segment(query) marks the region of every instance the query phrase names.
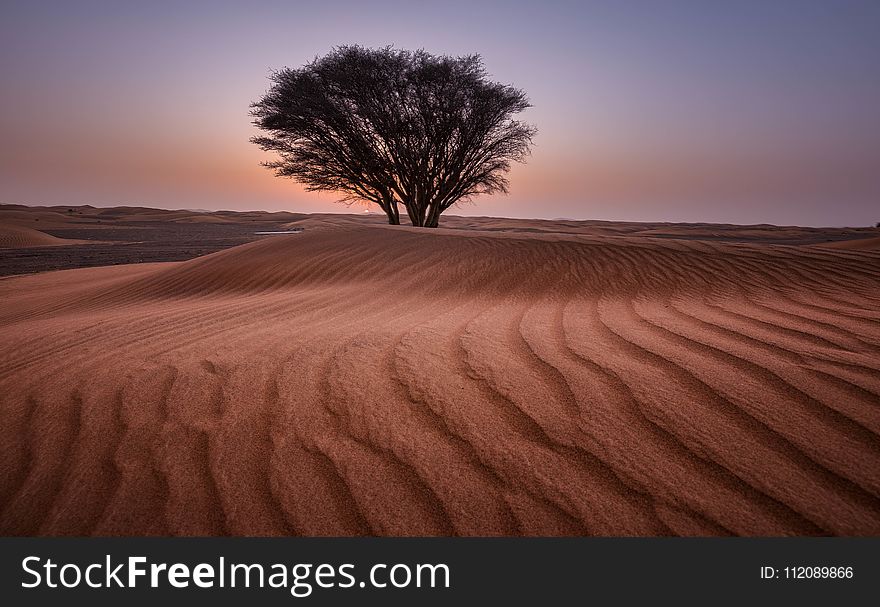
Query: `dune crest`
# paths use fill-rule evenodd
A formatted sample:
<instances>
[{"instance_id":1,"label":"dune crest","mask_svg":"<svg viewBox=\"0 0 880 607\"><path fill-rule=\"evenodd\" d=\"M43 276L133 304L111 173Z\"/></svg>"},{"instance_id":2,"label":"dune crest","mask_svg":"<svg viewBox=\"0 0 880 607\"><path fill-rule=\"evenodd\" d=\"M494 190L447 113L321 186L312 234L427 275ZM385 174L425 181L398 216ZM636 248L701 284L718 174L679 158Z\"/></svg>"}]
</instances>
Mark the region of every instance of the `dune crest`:
<instances>
[{"instance_id":1,"label":"dune crest","mask_svg":"<svg viewBox=\"0 0 880 607\"><path fill-rule=\"evenodd\" d=\"M880 252L624 236L389 228L323 218L293 222L302 234L271 237L186 262L73 270L0 280L0 416L0 532L6 534L501 535L878 535L880 522Z\"/></svg>"}]
</instances>

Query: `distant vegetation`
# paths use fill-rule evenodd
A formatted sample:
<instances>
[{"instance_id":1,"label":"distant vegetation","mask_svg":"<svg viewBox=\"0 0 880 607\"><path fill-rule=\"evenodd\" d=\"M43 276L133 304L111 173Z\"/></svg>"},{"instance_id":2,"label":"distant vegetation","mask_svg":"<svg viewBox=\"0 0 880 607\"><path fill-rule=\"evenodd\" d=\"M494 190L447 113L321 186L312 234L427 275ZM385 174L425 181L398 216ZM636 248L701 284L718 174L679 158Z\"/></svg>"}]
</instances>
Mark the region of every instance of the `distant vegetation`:
<instances>
[{"instance_id":1,"label":"distant vegetation","mask_svg":"<svg viewBox=\"0 0 880 607\"><path fill-rule=\"evenodd\" d=\"M345 202L366 201L377 204L387 215L390 224L399 224L401 205L414 226L437 227L441 214L456 203L480 195L508 191L507 173L513 161L524 161L537 129L512 117L531 106L524 92L514 87L489 81L479 55L460 57L436 56L422 50L374 49L345 45L299 69L285 68L271 75L272 85L264 97L250 106L255 125L268 134L251 140L265 150L279 153L279 160L263 163L281 176L296 179L312 191L334 191L342 193Z\"/></svg>"}]
</instances>

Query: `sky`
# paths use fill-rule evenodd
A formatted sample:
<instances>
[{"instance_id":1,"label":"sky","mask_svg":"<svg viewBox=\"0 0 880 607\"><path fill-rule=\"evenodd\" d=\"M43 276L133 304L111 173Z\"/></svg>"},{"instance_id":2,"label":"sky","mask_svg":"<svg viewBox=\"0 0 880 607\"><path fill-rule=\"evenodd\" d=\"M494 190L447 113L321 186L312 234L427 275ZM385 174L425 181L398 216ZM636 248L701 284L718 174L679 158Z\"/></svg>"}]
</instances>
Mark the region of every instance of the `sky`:
<instances>
[{"instance_id":1,"label":"sky","mask_svg":"<svg viewBox=\"0 0 880 607\"><path fill-rule=\"evenodd\" d=\"M510 171L511 194L478 198L450 213L518 217L835 226L872 225L880 220L880 8L878 0L649 1L563 2L404 1L358 2L155 2L4 2L0 14L0 202L39 205L149 206L167 208L352 212L332 194L309 193L258 164L271 158L248 141L255 133L248 107L268 89L271 69L300 66L342 44L387 45L453 55L480 53L493 79L525 89L534 106L520 116L540 129L529 162Z\"/></svg>"}]
</instances>

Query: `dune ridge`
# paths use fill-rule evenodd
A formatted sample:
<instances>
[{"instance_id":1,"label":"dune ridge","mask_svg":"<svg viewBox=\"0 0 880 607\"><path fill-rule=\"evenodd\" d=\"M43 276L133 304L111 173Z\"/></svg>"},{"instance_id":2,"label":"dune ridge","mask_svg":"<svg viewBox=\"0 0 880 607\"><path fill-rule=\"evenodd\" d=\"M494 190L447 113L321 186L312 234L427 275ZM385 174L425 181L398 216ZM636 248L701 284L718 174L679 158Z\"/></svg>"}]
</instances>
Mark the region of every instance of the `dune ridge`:
<instances>
[{"instance_id":1,"label":"dune ridge","mask_svg":"<svg viewBox=\"0 0 880 607\"><path fill-rule=\"evenodd\" d=\"M185 262L73 270L1 280L0 321L0 533L17 535L287 535L878 535L880 522L880 253L874 251L570 233L390 228L327 219L297 221L304 233L261 240Z\"/></svg>"}]
</instances>

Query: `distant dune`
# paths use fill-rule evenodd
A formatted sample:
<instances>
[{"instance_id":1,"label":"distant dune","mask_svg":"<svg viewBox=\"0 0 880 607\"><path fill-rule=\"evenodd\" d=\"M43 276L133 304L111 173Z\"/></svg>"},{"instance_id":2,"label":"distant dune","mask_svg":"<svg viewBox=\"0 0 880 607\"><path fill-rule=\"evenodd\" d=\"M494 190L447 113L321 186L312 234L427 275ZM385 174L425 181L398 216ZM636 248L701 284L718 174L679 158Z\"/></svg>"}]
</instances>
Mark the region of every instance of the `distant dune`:
<instances>
[{"instance_id":1,"label":"distant dune","mask_svg":"<svg viewBox=\"0 0 880 607\"><path fill-rule=\"evenodd\" d=\"M843 249L856 250L880 250L880 236L870 238L863 238L851 240L831 242L821 246Z\"/></svg>"},{"instance_id":2,"label":"distant dune","mask_svg":"<svg viewBox=\"0 0 880 607\"><path fill-rule=\"evenodd\" d=\"M0 533L7 535L216 535L519 535L878 535L880 523L880 251L707 240L704 232L734 229L703 226L695 237L684 227L585 227L583 222L451 219L450 229L428 230L383 226L371 217L277 217L303 233L270 237L188 261L71 270L0 279ZM761 239L801 238L767 227Z\"/></svg>"},{"instance_id":3,"label":"distant dune","mask_svg":"<svg viewBox=\"0 0 880 607\"><path fill-rule=\"evenodd\" d=\"M0 225L0 249L10 249L78 244L84 242L79 240L71 240L55 237L35 229L27 227L15 225Z\"/></svg>"}]
</instances>

